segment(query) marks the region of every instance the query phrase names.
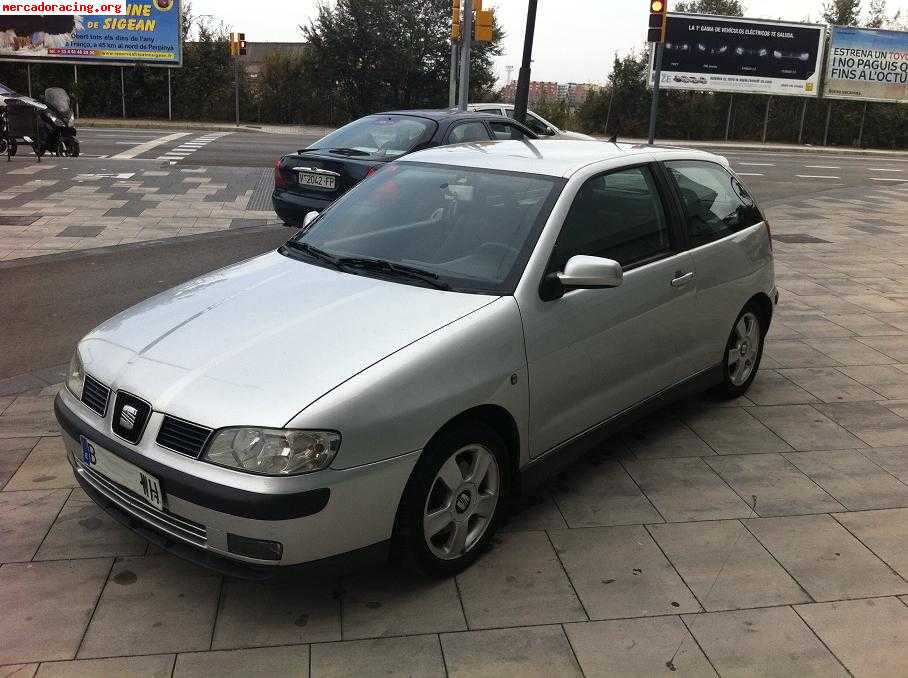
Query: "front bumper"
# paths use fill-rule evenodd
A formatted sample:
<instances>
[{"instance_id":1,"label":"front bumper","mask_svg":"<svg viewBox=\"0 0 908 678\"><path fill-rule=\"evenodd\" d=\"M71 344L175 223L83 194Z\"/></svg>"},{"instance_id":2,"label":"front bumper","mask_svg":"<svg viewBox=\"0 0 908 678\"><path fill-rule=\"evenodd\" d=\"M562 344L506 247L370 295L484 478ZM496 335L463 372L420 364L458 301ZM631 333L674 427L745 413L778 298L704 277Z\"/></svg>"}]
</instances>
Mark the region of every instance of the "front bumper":
<instances>
[{"instance_id":1,"label":"front bumper","mask_svg":"<svg viewBox=\"0 0 908 678\"><path fill-rule=\"evenodd\" d=\"M257 576L266 569L319 561L351 552L360 552L390 540L398 504L418 452L343 471L330 469L307 477L308 483L324 485L284 493L255 491L222 484L186 472L186 458L180 459L183 470L167 464L168 452L159 448L153 456L146 450L117 440L106 421L99 419L64 388L55 401L55 412L76 479L92 499L117 519L165 549L190 560L236 576ZM88 438L92 443L158 478L165 498L163 512L83 464L80 436ZM237 552L236 544L244 539L281 544L280 559L248 557ZM204 462L192 460L196 464L211 467Z\"/></svg>"}]
</instances>

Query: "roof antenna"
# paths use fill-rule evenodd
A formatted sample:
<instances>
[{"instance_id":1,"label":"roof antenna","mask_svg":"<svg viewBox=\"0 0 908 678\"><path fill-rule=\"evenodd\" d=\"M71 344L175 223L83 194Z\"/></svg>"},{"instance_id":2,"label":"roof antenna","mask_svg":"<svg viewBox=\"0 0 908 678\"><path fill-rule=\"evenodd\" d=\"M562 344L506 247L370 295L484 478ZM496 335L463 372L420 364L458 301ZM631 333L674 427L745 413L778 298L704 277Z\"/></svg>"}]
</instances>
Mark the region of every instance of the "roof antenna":
<instances>
[{"instance_id":1,"label":"roof antenna","mask_svg":"<svg viewBox=\"0 0 908 678\"><path fill-rule=\"evenodd\" d=\"M618 141L618 137L620 132L620 119L616 120L616 121L612 135L609 137L608 142L617 145Z\"/></svg>"}]
</instances>

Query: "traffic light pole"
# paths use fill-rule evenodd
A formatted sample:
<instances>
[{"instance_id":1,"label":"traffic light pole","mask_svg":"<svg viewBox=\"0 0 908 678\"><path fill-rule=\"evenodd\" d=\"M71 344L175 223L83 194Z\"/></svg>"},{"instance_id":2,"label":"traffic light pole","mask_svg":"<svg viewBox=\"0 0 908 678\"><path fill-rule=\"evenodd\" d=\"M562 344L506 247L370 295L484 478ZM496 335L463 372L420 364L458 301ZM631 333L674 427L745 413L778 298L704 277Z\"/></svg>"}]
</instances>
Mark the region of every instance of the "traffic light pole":
<instances>
[{"instance_id":1,"label":"traffic light pole","mask_svg":"<svg viewBox=\"0 0 908 678\"><path fill-rule=\"evenodd\" d=\"M663 42L653 43L654 54L653 81L653 87L649 125L648 144L653 145L655 141L660 86L661 82L661 73L663 50Z\"/></svg>"},{"instance_id":2,"label":"traffic light pole","mask_svg":"<svg viewBox=\"0 0 908 678\"><path fill-rule=\"evenodd\" d=\"M457 79L458 65L459 45L457 41L452 39L451 48L450 78L449 87L449 107L453 108L457 106Z\"/></svg>"},{"instance_id":3,"label":"traffic light pole","mask_svg":"<svg viewBox=\"0 0 908 678\"><path fill-rule=\"evenodd\" d=\"M470 65L471 47L473 28L473 4L472 0L463 0L463 29L460 46L460 58L459 109L466 112L468 106L470 85Z\"/></svg>"},{"instance_id":4,"label":"traffic light pole","mask_svg":"<svg viewBox=\"0 0 908 678\"><path fill-rule=\"evenodd\" d=\"M240 59L238 54L234 58L235 107L235 118L236 126L240 126L240 102L239 93L240 81L239 83L240 75Z\"/></svg>"},{"instance_id":5,"label":"traffic light pole","mask_svg":"<svg viewBox=\"0 0 908 678\"><path fill-rule=\"evenodd\" d=\"M522 62L518 77L518 81L515 99L514 118L519 122L525 124L527 111L533 46L537 8L537 0L529 0L528 5L527 21Z\"/></svg>"}]
</instances>

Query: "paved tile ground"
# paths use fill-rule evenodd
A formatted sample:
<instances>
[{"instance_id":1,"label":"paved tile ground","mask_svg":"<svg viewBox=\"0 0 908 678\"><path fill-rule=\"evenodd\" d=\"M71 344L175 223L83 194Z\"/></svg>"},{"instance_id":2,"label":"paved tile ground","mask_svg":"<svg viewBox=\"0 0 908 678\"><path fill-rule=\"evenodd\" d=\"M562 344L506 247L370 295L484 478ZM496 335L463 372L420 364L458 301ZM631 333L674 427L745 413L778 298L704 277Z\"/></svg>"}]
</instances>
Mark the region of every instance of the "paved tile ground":
<instances>
[{"instance_id":1,"label":"paved tile ground","mask_svg":"<svg viewBox=\"0 0 908 678\"><path fill-rule=\"evenodd\" d=\"M681 404L608 442L605 447L526 500L476 565L452 581L421 581L389 569L345 578L256 583L227 580L163 554L115 524L74 489L50 411L57 371L47 370L0 386L0 676L414 675L423 676L808 675L905 676L908 663L908 190L896 188L775 206L771 212L781 299L757 382L747 396L730 403L704 398ZM167 181L221 192L216 176L176 174Z\"/></svg>"},{"instance_id":2,"label":"paved tile ground","mask_svg":"<svg viewBox=\"0 0 908 678\"><path fill-rule=\"evenodd\" d=\"M255 168L178 167L167 163L87 159L49 158L42 163L22 162L18 159L9 166L0 168L0 261L204 233L242 227L281 224L271 208L270 195L273 184L270 170Z\"/></svg>"}]
</instances>

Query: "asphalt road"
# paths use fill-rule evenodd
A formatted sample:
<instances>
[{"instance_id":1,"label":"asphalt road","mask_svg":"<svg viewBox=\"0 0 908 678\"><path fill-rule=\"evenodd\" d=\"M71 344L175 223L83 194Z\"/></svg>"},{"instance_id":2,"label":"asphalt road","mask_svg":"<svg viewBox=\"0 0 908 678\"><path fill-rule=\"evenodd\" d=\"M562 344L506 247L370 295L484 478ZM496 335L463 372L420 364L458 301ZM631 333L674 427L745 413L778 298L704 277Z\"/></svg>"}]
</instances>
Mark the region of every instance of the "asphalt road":
<instances>
[{"instance_id":1,"label":"asphalt road","mask_svg":"<svg viewBox=\"0 0 908 678\"><path fill-rule=\"evenodd\" d=\"M136 302L197 275L277 246L289 234L285 230L236 231L126 247L117 251L86 251L47 260L37 259L0 268L0 286L4 301L0 308L0 379L66 362L75 341L100 322ZM806 199L849 188L899 185L908 179L908 158L893 156L853 156L833 154L733 151L724 153L764 206L797 195ZM203 130L161 142L175 135L173 131L88 129L81 133L85 154L113 158L124 153L132 156L128 163L138 168L162 164L255 167L269 167L280 153L312 142L291 136L260 133L231 133L203 143L195 142L185 157L173 162L156 159L188 142L209 137Z\"/></svg>"},{"instance_id":2,"label":"asphalt road","mask_svg":"<svg viewBox=\"0 0 908 678\"><path fill-rule=\"evenodd\" d=\"M290 229L244 229L117 247L94 252L90 250L19 261L14 266L0 265L0 287L3 299L0 310L0 379L54 366L67 362L75 342L99 323L120 311L179 283L218 268L276 248L290 235Z\"/></svg>"}]
</instances>

